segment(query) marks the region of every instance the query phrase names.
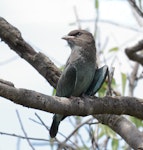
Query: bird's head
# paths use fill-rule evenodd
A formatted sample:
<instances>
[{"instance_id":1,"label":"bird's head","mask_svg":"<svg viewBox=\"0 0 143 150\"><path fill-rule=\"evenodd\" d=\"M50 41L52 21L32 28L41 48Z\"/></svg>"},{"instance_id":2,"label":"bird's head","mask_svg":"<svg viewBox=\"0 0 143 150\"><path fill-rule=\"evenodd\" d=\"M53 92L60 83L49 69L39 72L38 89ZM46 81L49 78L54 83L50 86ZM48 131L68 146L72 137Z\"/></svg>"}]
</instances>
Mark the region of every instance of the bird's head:
<instances>
[{"instance_id":1,"label":"bird's head","mask_svg":"<svg viewBox=\"0 0 143 150\"><path fill-rule=\"evenodd\" d=\"M71 48L75 47L73 46L78 46L83 47L85 44L85 46L92 45L92 44L95 45L94 37L93 37L91 33L85 30L74 30L72 31L67 35L61 38L65 40L66 40Z\"/></svg>"}]
</instances>

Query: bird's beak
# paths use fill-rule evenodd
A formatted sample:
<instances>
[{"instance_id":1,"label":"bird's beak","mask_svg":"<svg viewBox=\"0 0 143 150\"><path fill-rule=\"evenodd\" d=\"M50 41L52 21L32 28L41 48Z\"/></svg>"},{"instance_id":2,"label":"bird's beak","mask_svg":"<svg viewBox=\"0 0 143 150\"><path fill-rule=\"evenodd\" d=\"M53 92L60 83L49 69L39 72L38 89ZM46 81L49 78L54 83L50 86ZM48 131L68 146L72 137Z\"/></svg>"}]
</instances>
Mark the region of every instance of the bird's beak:
<instances>
[{"instance_id":1,"label":"bird's beak","mask_svg":"<svg viewBox=\"0 0 143 150\"><path fill-rule=\"evenodd\" d=\"M74 36L70 36L66 35L67 36L62 37L62 39L67 40L69 40L74 38Z\"/></svg>"}]
</instances>

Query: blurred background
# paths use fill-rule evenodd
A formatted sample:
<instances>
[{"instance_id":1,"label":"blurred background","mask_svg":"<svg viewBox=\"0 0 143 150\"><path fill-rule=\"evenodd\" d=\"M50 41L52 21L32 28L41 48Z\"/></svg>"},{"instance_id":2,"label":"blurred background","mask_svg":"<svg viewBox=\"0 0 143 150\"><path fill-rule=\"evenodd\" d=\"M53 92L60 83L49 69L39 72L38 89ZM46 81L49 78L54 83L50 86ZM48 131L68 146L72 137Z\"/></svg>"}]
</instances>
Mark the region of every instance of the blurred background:
<instances>
[{"instance_id":1,"label":"blurred background","mask_svg":"<svg viewBox=\"0 0 143 150\"><path fill-rule=\"evenodd\" d=\"M140 40L143 38L143 20L134 9L129 1L125 0L59 0L4 0L0 0L0 16L6 19L10 23L21 31L22 37L38 52L40 51L46 55L59 67L64 65L70 53L70 49L65 41L60 38L65 35L69 33L69 31L80 28L88 30L95 36L97 51L99 57L98 62L99 66L108 65L110 68L115 67L112 86L120 95L131 96L129 90L129 78L132 71L134 69L135 63L129 60L125 53L125 48L135 45ZM10 101L0 97L0 150L4 150L8 149L15 150L28 150L32 149L26 140L20 137L24 135L19 122L17 112L18 111L28 137L34 138L31 142L35 150L57 149L58 143L63 142L70 133L80 124L90 119L91 123L97 122L94 118L94 121L91 116L85 117L69 117L64 120L60 127L60 133L55 141L50 139L48 130L41 123L41 122L35 113L41 118L48 127L51 125L53 114L28 108L15 104ZM24 88L34 90L48 95L52 95L53 89L49 84L32 66L22 59L3 42L1 40L0 45L0 78L6 80L13 82L17 88ZM68 140L67 144L71 145L77 149L127 149L128 146L121 137L116 134L106 127L100 124L95 125L86 124L80 128L81 129ZM132 94L137 97L143 97L142 88L143 81L139 80L136 84L137 85ZM142 122L131 118L141 131ZM106 92L106 88L103 88L96 96L104 96ZM142 78L142 69L140 65L139 67L137 76ZM142 8L142 0L136 0L137 5Z\"/></svg>"}]
</instances>

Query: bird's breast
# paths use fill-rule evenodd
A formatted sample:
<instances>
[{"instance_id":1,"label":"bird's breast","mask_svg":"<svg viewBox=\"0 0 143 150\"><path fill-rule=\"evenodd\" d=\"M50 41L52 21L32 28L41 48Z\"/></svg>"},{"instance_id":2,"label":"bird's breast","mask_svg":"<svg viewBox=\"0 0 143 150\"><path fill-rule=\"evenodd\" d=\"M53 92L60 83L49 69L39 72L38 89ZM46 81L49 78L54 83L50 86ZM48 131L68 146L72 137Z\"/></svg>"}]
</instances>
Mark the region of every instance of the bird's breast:
<instances>
[{"instance_id":1,"label":"bird's breast","mask_svg":"<svg viewBox=\"0 0 143 150\"><path fill-rule=\"evenodd\" d=\"M87 62L88 61L79 61L81 62L75 63L76 73L76 77L75 86L73 92L73 94L71 95L75 96L79 96L87 91L88 88L93 80L94 75L95 71L95 65Z\"/></svg>"},{"instance_id":2,"label":"bird's breast","mask_svg":"<svg viewBox=\"0 0 143 150\"><path fill-rule=\"evenodd\" d=\"M71 52L71 54L67 62L68 66L69 65L75 66L73 67L76 68L76 79L74 89L72 95L73 96L79 96L87 90L93 79L95 71L95 56L92 56L92 54L90 59L90 55L89 51L85 51L82 47L76 46L75 45Z\"/></svg>"}]
</instances>

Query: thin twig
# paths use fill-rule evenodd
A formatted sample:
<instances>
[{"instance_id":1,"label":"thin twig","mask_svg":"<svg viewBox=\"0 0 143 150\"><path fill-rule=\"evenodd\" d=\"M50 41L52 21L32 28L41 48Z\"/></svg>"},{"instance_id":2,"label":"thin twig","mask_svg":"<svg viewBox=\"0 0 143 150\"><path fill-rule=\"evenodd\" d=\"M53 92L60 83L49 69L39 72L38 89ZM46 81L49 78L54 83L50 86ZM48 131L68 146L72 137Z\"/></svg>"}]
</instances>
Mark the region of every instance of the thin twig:
<instances>
[{"instance_id":1,"label":"thin twig","mask_svg":"<svg viewBox=\"0 0 143 150\"><path fill-rule=\"evenodd\" d=\"M29 139L28 138L27 134L22 123L19 112L18 111L17 109L16 112L20 125L23 132L25 136L28 143L32 150L36 150L35 149L32 145Z\"/></svg>"},{"instance_id":2,"label":"thin twig","mask_svg":"<svg viewBox=\"0 0 143 150\"><path fill-rule=\"evenodd\" d=\"M137 5L135 1L136 0L128 0L129 3L134 9L138 14L139 15L142 17L143 17L143 13L139 7Z\"/></svg>"},{"instance_id":3,"label":"thin twig","mask_svg":"<svg viewBox=\"0 0 143 150\"><path fill-rule=\"evenodd\" d=\"M3 66L8 64L12 62L17 60L18 59L20 58L16 55L17 56L14 56L10 58L6 59L8 60L0 61L0 66Z\"/></svg>"},{"instance_id":4,"label":"thin twig","mask_svg":"<svg viewBox=\"0 0 143 150\"><path fill-rule=\"evenodd\" d=\"M136 62L133 68L130 76L129 77L129 96L133 96L134 94L133 95L134 91L135 87L136 87L137 75L139 68L139 64L140 63Z\"/></svg>"},{"instance_id":5,"label":"thin twig","mask_svg":"<svg viewBox=\"0 0 143 150\"><path fill-rule=\"evenodd\" d=\"M76 20L76 22L79 30L80 28L81 30L81 25L79 17L77 11L76 6L73 7L73 8Z\"/></svg>"},{"instance_id":6,"label":"thin twig","mask_svg":"<svg viewBox=\"0 0 143 150\"><path fill-rule=\"evenodd\" d=\"M99 19L98 22L100 23L104 23L113 25L118 27L127 29L132 30L136 32L140 32L139 33L143 32L143 30L141 29L140 29L130 26L123 24L118 23L111 20L109 20ZM80 21L79 19L80 23L85 23L90 22L88 23L92 22L95 22L95 19L85 19L87 20L80 19Z\"/></svg>"},{"instance_id":7,"label":"thin twig","mask_svg":"<svg viewBox=\"0 0 143 150\"><path fill-rule=\"evenodd\" d=\"M107 136L103 143L105 148L104 150L107 150L107 146L110 139L110 136Z\"/></svg>"},{"instance_id":8,"label":"thin twig","mask_svg":"<svg viewBox=\"0 0 143 150\"><path fill-rule=\"evenodd\" d=\"M91 123L87 123L88 125L92 125L99 124L99 122L95 122Z\"/></svg>"},{"instance_id":9,"label":"thin twig","mask_svg":"<svg viewBox=\"0 0 143 150\"><path fill-rule=\"evenodd\" d=\"M65 140L65 141L62 142L62 146L63 145L75 134L77 130L85 124L92 120L94 118L91 118L87 120L76 127L72 132Z\"/></svg>"},{"instance_id":10,"label":"thin twig","mask_svg":"<svg viewBox=\"0 0 143 150\"><path fill-rule=\"evenodd\" d=\"M49 131L49 128L48 127L43 121L37 113L35 113L35 115L40 121L43 126Z\"/></svg>"},{"instance_id":11,"label":"thin twig","mask_svg":"<svg viewBox=\"0 0 143 150\"><path fill-rule=\"evenodd\" d=\"M28 137L24 137L26 136L19 135L12 133L0 132L1 135L3 135L15 137L23 139L24 139L28 140L27 139L31 140L40 141L44 141L49 142L49 140L40 138Z\"/></svg>"},{"instance_id":12,"label":"thin twig","mask_svg":"<svg viewBox=\"0 0 143 150\"><path fill-rule=\"evenodd\" d=\"M40 120L41 124L49 131L48 125L47 127L46 125L37 113L35 113L36 117ZM59 143L60 146L61 142L55 137L54 140ZM72 144L76 146L77 149L78 147L75 143L70 140L69 140ZM66 140L66 136L61 133L58 134L62 135Z\"/></svg>"}]
</instances>

